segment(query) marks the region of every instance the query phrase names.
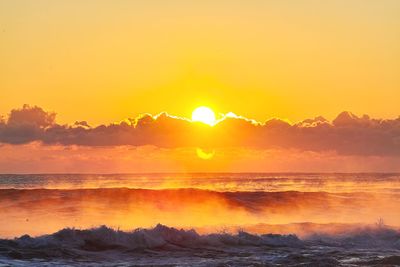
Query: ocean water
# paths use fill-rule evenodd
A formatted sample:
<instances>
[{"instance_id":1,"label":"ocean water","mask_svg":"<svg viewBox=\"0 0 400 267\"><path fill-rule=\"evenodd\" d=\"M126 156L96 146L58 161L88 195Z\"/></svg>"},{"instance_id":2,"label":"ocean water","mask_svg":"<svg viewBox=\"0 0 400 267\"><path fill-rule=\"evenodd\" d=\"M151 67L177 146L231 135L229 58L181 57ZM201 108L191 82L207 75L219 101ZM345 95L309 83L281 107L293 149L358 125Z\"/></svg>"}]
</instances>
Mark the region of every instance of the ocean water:
<instances>
[{"instance_id":1,"label":"ocean water","mask_svg":"<svg viewBox=\"0 0 400 267\"><path fill-rule=\"evenodd\" d=\"M0 175L0 266L40 266L53 265L68 266L73 265L82 266L400 266L400 174L373 174L235 173L199 174L84 174Z\"/></svg>"}]
</instances>

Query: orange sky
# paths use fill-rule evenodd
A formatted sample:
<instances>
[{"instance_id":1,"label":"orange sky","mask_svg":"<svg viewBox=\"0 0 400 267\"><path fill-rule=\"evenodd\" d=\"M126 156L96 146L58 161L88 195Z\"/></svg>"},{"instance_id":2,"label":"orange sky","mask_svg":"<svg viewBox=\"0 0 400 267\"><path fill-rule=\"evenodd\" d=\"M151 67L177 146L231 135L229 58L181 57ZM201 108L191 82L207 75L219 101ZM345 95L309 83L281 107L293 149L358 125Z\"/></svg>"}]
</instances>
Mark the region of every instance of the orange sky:
<instances>
[{"instance_id":1,"label":"orange sky","mask_svg":"<svg viewBox=\"0 0 400 267\"><path fill-rule=\"evenodd\" d=\"M21 1L2 0L0 6L0 115L26 103L36 105L58 112L58 122L72 123L76 120L86 120L92 124L113 122L145 112L156 114L163 111L188 118L195 106L208 105L218 112L232 112L262 121L274 116L295 121L319 115L332 119L344 109L360 114L367 113L375 117L393 118L399 115L398 100L400 96L400 2L395 0L369 1L360 0L316 1L171 1L79 1Z\"/></svg>"},{"instance_id":2,"label":"orange sky","mask_svg":"<svg viewBox=\"0 0 400 267\"><path fill-rule=\"evenodd\" d=\"M400 171L400 118L400 0L278 1L241 1L237 0L197 1L172 0L120 1L91 0L79 1L28 0L24 1L4 0L0 2L0 172L72 172L201 171ZM210 106L217 114L217 119L231 111L244 117L226 120L207 131L186 120L197 106ZM168 112L159 116L138 116L145 113L156 114ZM262 122L256 127L247 118ZM307 120L320 115L326 117Z\"/></svg>"}]
</instances>

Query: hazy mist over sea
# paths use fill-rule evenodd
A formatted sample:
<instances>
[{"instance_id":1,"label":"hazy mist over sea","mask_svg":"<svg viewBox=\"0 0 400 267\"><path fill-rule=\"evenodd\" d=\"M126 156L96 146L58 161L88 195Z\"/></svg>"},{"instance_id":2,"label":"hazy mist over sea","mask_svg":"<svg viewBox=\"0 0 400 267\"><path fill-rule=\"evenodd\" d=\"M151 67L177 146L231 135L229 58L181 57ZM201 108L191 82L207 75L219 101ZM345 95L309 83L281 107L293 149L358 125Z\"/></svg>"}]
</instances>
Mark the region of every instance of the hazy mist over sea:
<instances>
[{"instance_id":1,"label":"hazy mist over sea","mask_svg":"<svg viewBox=\"0 0 400 267\"><path fill-rule=\"evenodd\" d=\"M112 265L117 258L122 265L134 261L145 265L178 263L202 266L229 264L229 253L236 259L231 263L235 266L268 262L287 265L300 263L294 259L305 251L310 254L299 262L314 264L326 261L334 266L341 264L378 262L386 256L398 263L399 259L390 257L399 253L400 245L400 215L398 211L400 204L400 174L394 174L254 173L197 173L197 174L64 174L0 175L0 209L7 222L0 225L0 263L16 265L18 260L37 260L37 264L48 262L54 264L81 264L86 261L105 265L99 258ZM266 249L275 251L267 256L261 252ZM165 253L171 253L172 257L166 257ZM201 247L202 253L194 252Z\"/></svg>"}]
</instances>

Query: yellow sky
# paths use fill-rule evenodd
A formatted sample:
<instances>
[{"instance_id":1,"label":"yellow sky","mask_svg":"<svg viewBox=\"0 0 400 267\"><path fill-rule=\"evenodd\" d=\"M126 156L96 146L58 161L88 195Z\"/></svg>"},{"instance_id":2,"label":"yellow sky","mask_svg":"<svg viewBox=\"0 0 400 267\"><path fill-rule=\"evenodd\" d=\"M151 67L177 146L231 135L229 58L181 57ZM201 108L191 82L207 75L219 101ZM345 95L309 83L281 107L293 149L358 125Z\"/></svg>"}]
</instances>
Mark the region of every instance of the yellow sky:
<instances>
[{"instance_id":1,"label":"yellow sky","mask_svg":"<svg viewBox=\"0 0 400 267\"><path fill-rule=\"evenodd\" d=\"M230 111L262 121L275 116L295 121L322 114L330 119L343 110L369 114L375 117L397 117L400 113L400 1L393 0L367 1L207 1L99 1L28 1L1 0L0 5L0 114L6 114L11 109L27 103L58 112L58 122L73 122L77 120L86 120L93 124L113 122L145 112L158 113L164 110L176 115L189 117L196 106L207 105L220 112Z\"/></svg>"}]
</instances>

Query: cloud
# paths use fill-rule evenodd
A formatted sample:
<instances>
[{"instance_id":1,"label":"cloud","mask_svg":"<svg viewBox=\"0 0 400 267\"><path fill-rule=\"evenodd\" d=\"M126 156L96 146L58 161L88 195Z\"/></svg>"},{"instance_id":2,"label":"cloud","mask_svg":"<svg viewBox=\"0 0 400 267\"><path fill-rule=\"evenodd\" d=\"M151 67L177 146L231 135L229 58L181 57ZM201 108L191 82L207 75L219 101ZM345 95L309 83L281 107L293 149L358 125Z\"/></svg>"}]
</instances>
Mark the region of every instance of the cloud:
<instances>
[{"instance_id":1,"label":"cloud","mask_svg":"<svg viewBox=\"0 0 400 267\"><path fill-rule=\"evenodd\" d=\"M15 109L11 110L10 114L7 121L8 125L13 126L28 125L34 127L43 128L48 127L54 125L55 121L56 114L51 112L45 112L42 108L35 106L32 107L26 104L20 109Z\"/></svg>"},{"instance_id":2,"label":"cloud","mask_svg":"<svg viewBox=\"0 0 400 267\"><path fill-rule=\"evenodd\" d=\"M151 145L163 148L196 147L212 148L227 147L247 147L253 149L293 149L301 151L312 151L317 152L334 151L340 155L379 156L400 156L400 118L394 119L373 119L366 115L359 117L349 112L342 112L331 122L322 117L309 119L293 124L277 118L271 119L262 123L242 117L234 115L225 116L217 125L211 127L182 118L163 113L156 116L145 114L135 118L129 118L117 123L92 127L85 121L78 121L71 125L60 125L55 122L55 113L45 111L40 107L24 105L21 109L13 109L7 119L0 120L0 142L11 144L24 144L36 141L49 145L105 146L136 146Z\"/></svg>"}]
</instances>

